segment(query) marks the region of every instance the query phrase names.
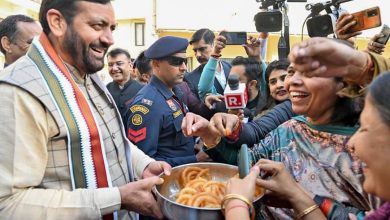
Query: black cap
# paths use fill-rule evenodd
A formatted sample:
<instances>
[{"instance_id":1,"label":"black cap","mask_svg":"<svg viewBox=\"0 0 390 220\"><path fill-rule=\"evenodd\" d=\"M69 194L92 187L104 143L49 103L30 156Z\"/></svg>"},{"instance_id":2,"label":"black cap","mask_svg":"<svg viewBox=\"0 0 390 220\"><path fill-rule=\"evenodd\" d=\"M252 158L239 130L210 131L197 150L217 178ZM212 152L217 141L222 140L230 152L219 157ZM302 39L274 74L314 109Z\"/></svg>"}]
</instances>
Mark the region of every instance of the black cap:
<instances>
[{"instance_id":1,"label":"black cap","mask_svg":"<svg viewBox=\"0 0 390 220\"><path fill-rule=\"evenodd\" d=\"M164 58L179 52L185 52L188 46L188 40L184 38L177 37L171 36L166 36L159 39L150 46L145 52L145 57L149 58L150 59L157 59Z\"/></svg>"}]
</instances>

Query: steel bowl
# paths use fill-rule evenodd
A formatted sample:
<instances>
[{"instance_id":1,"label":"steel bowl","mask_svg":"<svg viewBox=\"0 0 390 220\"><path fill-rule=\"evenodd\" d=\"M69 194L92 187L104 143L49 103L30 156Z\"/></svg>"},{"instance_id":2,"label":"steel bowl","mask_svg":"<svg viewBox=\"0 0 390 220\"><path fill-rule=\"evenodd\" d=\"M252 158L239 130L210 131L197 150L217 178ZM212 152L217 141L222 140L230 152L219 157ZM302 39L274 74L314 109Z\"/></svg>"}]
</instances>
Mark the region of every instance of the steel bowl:
<instances>
[{"instance_id":1,"label":"steel bowl","mask_svg":"<svg viewBox=\"0 0 390 220\"><path fill-rule=\"evenodd\" d=\"M238 167L233 165L218 163L194 163L178 166L173 168L169 177L161 173L160 177L164 179L164 183L155 187L157 197L157 201L165 217L172 220L181 220L185 219L190 220L201 220L205 219L210 220L221 220L225 219L222 213L220 208L199 208L183 205L175 202L176 198L176 194L180 191L181 188L179 183L180 175L183 170L188 167L192 167L209 168L210 175L214 181L226 181L238 173ZM259 200L261 196L258 198L256 198L255 202Z\"/></svg>"}]
</instances>

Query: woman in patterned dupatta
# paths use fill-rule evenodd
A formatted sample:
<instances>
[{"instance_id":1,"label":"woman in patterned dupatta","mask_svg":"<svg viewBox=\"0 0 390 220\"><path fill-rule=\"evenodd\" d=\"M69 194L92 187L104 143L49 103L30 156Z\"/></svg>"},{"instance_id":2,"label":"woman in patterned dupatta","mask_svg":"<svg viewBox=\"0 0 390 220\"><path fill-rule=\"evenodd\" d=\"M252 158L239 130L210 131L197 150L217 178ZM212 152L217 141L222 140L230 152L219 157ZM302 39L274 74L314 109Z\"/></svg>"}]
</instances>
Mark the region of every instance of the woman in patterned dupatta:
<instances>
[{"instance_id":1,"label":"woman in patterned dupatta","mask_svg":"<svg viewBox=\"0 0 390 220\"><path fill-rule=\"evenodd\" d=\"M341 79L337 78L306 77L302 74L294 70L293 65L290 65L286 79L286 88L290 95L293 111L301 115L286 122L270 133L261 141L251 149L249 153L252 165L262 158L282 162L294 179L307 193L311 195L324 212L328 219L348 219L348 213L358 214L365 210L370 210L372 201L362 190L362 170L360 164L352 154L346 144L353 133L357 130L356 126L360 110L352 100L338 96L337 92L344 88L345 84ZM239 146L235 146L222 140L217 146L210 148L205 147L205 151L215 161L237 164L237 153ZM293 210L288 208L275 208L270 206L282 206L275 197L270 197L265 202L268 206L262 208L258 216L262 216L266 219L291 219L295 217ZM201 136L209 147L216 140L217 127L222 125L212 119L210 123L198 119L194 125L199 127L192 134ZM337 203L338 207L331 205Z\"/></svg>"},{"instance_id":2,"label":"woman in patterned dupatta","mask_svg":"<svg viewBox=\"0 0 390 220\"><path fill-rule=\"evenodd\" d=\"M365 216L362 212L357 215L351 215L349 219L380 220L386 220L390 219L390 189L389 191L390 173L388 170L390 163L390 102L387 100L390 95L390 74L386 73L379 77L369 86L364 108L360 117L360 129L350 138L349 143L356 157L360 159L363 163L364 180L363 184L363 188L365 192L375 195L386 201L381 207ZM302 204L306 204L302 207L309 207L315 203L301 188L293 179L282 163L262 159L257 164L262 171L272 176L272 179L257 180L258 184L278 195L291 203ZM314 210L303 217L307 220L315 220L324 219L325 216L320 212ZM236 191L244 185L250 188L256 183L245 180L241 183L234 186ZM299 213L303 210L294 210Z\"/></svg>"}]
</instances>

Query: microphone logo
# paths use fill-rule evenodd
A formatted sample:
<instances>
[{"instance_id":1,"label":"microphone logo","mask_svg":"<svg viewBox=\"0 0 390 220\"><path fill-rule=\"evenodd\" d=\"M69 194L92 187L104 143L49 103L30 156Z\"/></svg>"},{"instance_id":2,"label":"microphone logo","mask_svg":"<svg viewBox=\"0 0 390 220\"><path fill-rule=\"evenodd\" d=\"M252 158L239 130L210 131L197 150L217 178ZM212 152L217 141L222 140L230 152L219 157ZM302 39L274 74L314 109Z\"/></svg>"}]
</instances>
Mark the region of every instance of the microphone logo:
<instances>
[{"instance_id":1,"label":"microphone logo","mask_svg":"<svg viewBox=\"0 0 390 220\"><path fill-rule=\"evenodd\" d=\"M228 85L225 89L224 93L226 108L229 109L240 109L245 108L245 107L247 103L247 92L244 83L240 83L239 80L238 76L234 74L228 76Z\"/></svg>"}]
</instances>

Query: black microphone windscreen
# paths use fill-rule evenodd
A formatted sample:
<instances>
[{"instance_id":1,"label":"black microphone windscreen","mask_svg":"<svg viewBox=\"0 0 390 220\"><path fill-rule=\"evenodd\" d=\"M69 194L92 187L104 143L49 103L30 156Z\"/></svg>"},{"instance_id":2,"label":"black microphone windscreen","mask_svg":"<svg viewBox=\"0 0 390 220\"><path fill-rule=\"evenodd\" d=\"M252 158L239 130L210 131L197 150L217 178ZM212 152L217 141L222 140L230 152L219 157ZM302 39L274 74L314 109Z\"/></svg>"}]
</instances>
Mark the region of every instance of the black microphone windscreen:
<instances>
[{"instance_id":1,"label":"black microphone windscreen","mask_svg":"<svg viewBox=\"0 0 390 220\"><path fill-rule=\"evenodd\" d=\"M238 89L239 85L239 79L238 75L234 74L230 74L228 78L228 84L231 90L235 90Z\"/></svg>"}]
</instances>

